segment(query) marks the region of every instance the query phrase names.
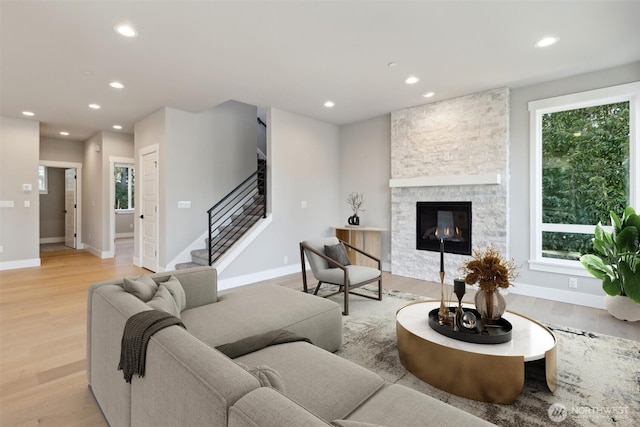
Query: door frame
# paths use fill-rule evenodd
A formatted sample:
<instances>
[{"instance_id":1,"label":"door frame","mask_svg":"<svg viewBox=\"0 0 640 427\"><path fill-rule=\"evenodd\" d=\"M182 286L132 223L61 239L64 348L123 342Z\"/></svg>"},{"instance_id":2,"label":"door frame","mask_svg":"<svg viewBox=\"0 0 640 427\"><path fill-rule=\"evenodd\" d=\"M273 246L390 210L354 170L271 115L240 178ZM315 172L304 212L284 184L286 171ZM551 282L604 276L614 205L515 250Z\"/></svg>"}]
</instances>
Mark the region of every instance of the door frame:
<instances>
[{"instance_id":1,"label":"door frame","mask_svg":"<svg viewBox=\"0 0 640 427\"><path fill-rule=\"evenodd\" d=\"M156 185L157 204L158 208L156 214L156 228L155 232L156 238L156 261L155 272L160 272L160 218L161 214L160 182L160 148L158 144L154 144L139 149L136 158L135 168L137 179L135 185L135 202L134 215L140 225L134 234L134 265L142 267L143 253L143 230L140 210L143 203L141 199L143 190L138 185L142 185L144 172L143 167L143 156L154 152L157 154Z\"/></svg>"},{"instance_id":2,"label":"door frame","mask_svg":"<svg viewBox=\"0 0 640 427\"><path fill-rule=\"evenodd\" d=\"M75 162L56 161L46 160L39 160L39 166L67 169L75 168L77 177L76 182L76 226L75 224L76 232L76 249L83 249L84 247L81 234L82 232L82 170L83 164Z\"/></svg>"},{"instance_id":3,"label":"door frame","mask_svg":"<svg viewBox=\"0 0 640 427\"><path fill-rule=\"evenodd\" d=\"M110 156L109 159L109 174L110 180L109 193L109 216L110 220L109 225L110 230L109 235L109 258L115 257L115 238L116 232L115 219L116 215L114 206L115 204L115 180L114 176L115 170L115 165L120 163L133 165L135 170L137 170L135 164L135 159L133 158ZM134 219L136 214L135 206L137 206L135 199L135 192L134 195ZM134 223L134 240L135 238L135 221Z\"/></svg>"}]
</instances>

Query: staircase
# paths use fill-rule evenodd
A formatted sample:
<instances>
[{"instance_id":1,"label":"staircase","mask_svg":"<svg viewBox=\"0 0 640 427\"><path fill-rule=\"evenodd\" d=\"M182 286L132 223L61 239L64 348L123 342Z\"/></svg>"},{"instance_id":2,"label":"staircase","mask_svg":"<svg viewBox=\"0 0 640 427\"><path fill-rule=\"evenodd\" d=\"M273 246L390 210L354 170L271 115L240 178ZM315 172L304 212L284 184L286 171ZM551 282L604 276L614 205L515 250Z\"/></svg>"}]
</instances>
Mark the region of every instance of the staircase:
<instances>
[{"instance_id":1,"label":"staircase","mask_svg":"<svg viewBox=\"0 0 640 427\"><path fill-rule=\"evenodd\" d=\"M191 251L191 262L176 264L176 269L182 269L197 266L204 266L213 265L225 255L250 229L262 219L266 217L266 161L259 159L257 171L250 176L208 211L209 236L205 241L205 248Z\"/></svg>"}]
</instances>

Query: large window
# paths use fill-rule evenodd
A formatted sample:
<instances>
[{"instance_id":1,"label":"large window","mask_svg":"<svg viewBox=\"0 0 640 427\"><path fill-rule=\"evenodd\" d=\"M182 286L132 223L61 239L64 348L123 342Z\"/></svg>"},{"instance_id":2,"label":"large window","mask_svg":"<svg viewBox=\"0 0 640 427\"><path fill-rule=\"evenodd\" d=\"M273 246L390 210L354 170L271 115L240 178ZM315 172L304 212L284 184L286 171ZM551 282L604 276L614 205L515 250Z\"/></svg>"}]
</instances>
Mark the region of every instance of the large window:
<instances>
[{"instance_id":1,"label":"large window","mask_svg":"<svg viewBox=\"0 0 640 427\"><path fill-rule=\"evenodd\" d=\"M580 274L582 268L578 262L580 255L592 252L591 240L596 223L610 224L609 210L620 212L629 204L635 205L638 200L638 98L640 83L624 85L529 103L532 145L531 163L532 181L531 269Z\"/></svg>"},{"instance_id":2,"label":"large window","mask_svg":"<svg viewBox=\"0 0 640 427\"><path fill-rule=\"evenodd\" d=\"M133 165L120 164L116 164L114 168L115 182L115 209L120 211L125 210L134 210L134 189L135 177Z\"/></svg>"},{"instance_id":3,"label":"large window","mask_svg":"<svg viewBox=\"0 0 640 427\"><path fill-rule=\"evenodd\" d=\"M40 165L38 167L38 182L39 190L40 194L47 194L48 192L48 170L46 166Z\"/></svg>"}]
</instances>

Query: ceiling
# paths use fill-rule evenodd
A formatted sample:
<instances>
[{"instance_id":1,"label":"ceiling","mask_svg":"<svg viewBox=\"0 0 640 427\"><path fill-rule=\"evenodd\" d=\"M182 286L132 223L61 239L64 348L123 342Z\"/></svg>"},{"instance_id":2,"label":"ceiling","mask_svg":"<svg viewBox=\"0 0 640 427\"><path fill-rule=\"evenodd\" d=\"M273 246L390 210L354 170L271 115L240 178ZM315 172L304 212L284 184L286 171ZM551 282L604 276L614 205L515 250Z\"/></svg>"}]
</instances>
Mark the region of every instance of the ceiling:
<instances>
[{"instance_id":1,"label":"ceiling","mask_svg":"<svg viewBox=\"0 0 640 427\"><path fill-rule=\"evenodd\" d=\"M165 106L197 113L231 99L259 106L270 106L339 125L358 121L421 104L504 86L512 88L640 61L640 1L291 1L287 2L267 1L8 1L0 1L0 114L9 117L24 117L21 111L33 111L45 137L85 140L99 131L111 131L114 124L124 126L120 132L132 133L134 123ZM135 38L123 38L112 29L119 23L131 23L140 34ZM533 47L536 41L547 35L559 36L559 43L545 49ZM421 79L414 86L403 83L410 74ZM111 81L123 82L124 90L108 87ZM422 98L422 92L435 91L433 98ZM336 103L332 109L322 106L327 99ZM90 102L101 105L101 110L88 109ZM59 131L68 131L70 136L60 136Z\"/></svg>"}]
</instances>

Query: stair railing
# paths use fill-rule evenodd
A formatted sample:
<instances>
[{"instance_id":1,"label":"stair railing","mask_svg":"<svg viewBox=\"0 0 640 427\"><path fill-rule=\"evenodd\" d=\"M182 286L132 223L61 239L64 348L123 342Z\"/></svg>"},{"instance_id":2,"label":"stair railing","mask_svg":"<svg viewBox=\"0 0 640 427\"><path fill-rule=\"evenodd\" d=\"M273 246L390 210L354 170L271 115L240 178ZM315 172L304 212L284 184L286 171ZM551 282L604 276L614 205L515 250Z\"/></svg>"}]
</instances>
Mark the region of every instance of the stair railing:
<instances>
[{"instance_id":1,"label":"stair railing","mask_svg":"<svg viewBox=\"0 0 640 427\"><path fill-rule=\"evenodd\" d=\"M243 235L247 228L254 224L257 217L266 218L266 161L259 161L257 170L207 211L208 217L208 238L209 265L213 265L216 260Z\"/></svg>"}]
</instances>

